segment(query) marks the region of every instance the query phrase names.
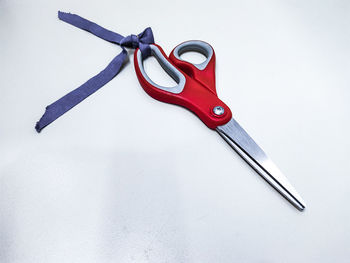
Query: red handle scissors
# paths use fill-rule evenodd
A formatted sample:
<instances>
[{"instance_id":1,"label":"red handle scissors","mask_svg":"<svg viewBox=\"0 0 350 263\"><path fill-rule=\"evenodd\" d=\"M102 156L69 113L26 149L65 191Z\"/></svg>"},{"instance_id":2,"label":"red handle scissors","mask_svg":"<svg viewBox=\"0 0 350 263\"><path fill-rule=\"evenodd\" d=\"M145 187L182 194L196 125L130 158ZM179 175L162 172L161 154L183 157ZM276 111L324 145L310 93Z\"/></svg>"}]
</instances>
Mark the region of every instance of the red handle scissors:
<instances>
[{"instance_id":1,"label":"red handle scissors","mask_svg":"<svg viewBox=\"0 0 350 263\"><path fill-rule=\"evenodd\" d=\"M305 203L286 178L263 151L237 122L232 117L232 113L228 106L219 99L216 92L215 81L215 53L212 47L207 43L202 41L192 40L180 44L174 48L168 58L161 47L155 44L150 44L151 53L157 60L165 71L176 81L177 85L173 87L167 87L161 86L152 81L146 73L143 66L143 58L139 49L136 50L134 56L134 63L137 76L142 87L153 98L163 102L180 105L195 113L209 128L215 129L230 146L259 174L285 198L298 209L302 211L305 207ZM181 59L182 54L190 51L199 52L205 56L206 60L199 64L193 64Z\"/></svg>"}]
</instances>

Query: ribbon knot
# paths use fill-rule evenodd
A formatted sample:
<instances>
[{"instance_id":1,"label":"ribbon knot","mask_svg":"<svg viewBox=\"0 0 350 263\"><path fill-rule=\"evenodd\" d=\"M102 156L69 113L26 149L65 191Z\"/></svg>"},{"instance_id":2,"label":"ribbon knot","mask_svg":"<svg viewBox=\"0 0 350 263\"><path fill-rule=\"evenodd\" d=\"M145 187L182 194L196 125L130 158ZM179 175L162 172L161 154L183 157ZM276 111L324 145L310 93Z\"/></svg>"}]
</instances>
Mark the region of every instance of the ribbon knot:
<instances>
[{"instance_id":1,"label":"ribbon knot","mask_svg":"<svg viewBox=\"0 0 350 263\"><path fill-rule=\"evenodd\" d=\"M132 34L124 38L120 41L120 45L123 47L134 48L132 49L140 48L140 50L142 54L145 58L149 56L151 54L151 50L149 46L149 44L153 44L154 43L154 39L152 31L150 27L147 27L143 32L138 35L134 35Z\"/></svg>"},{"instance_id":2,"label":"ribbon knot","mask_svg":"<svg viewBox=\"0 0 350 263\"><path fill-rule=\"evenodd\" d=\"M140 41L137 35L134 35L132 34L122 39L120 43L121 46L127 47L135 49L139 47L139 43Z\"/></svg>"},{"instance_id":3,"label":"ribbon knot","mask_svg":"<svg viewBox=\"0 0 350 263\"><path fill-rule=\"evenodd\" d=\"M151 51L150 44L154 44L154 39L152 31L150 27L147 28L138 35L130 35L126 37L106 29L96 24L77 15L68 13L60 12L59 10L58 15L59 19L79 28L87 31L107 41L120 45L122 48L122 52L111 61L106 68L77 88L53 103L46 107L45 113L37 123L35 129L39 132L45 127L99 89L107 83L117 75L121 69L124 62L127 57L127 52L125 47L136 49L139 48L144 58L145 58L151 55Z\"/></svg>"}]
</instances>

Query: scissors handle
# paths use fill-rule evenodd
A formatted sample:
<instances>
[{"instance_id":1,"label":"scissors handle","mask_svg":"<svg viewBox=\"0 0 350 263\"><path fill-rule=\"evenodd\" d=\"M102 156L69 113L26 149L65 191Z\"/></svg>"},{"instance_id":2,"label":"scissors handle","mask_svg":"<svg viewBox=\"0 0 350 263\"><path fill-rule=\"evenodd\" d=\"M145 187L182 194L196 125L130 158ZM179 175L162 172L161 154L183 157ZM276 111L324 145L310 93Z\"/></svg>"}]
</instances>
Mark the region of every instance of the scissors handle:
<instances>
[{"instance_id":1,"label":"scissors handle","mask_svg":"<svg viewBox=\"0 0 350 263\"><path fill-rule=\"evenodd\" d=\"M229 107L220 100L217 96L215 88L215 55L214 51L209 44L201 41L189 41L181 44L174 49L168 59L161 47L155 44L150 45L151 51L151 55L155 57L162 67L175 81L177 85L170 87L166 87L159 85L152 81L146 73L143 66L143 59L141 51L137 49L134 55L134 60L135 70L140 83L144 90L153 98L163 102L179 105L184 107L195 113L209 128L213 129L230 121L232 115ZM180 56L182 52L194 51L203 53L207 58L202 64L192 64L181 59Z\"/></svg>"},{"instance_id":2,"label":"scissors handle","mask_svg":"<svg viewBox=\"0 0 350 263\"><path fill-rule=\"evenodd\" d=\"M192 78L196 79L209 89L216 95L215 80L215 61L216 61L214 49L207 43L203 41L194 40L190 40L182 43L175 47L169 56L170 61ZM191 51L200 53L206 57L206 59L204 62L197 64L191 63L180 58L182 54Z\"/></svg>"}]
</instances>

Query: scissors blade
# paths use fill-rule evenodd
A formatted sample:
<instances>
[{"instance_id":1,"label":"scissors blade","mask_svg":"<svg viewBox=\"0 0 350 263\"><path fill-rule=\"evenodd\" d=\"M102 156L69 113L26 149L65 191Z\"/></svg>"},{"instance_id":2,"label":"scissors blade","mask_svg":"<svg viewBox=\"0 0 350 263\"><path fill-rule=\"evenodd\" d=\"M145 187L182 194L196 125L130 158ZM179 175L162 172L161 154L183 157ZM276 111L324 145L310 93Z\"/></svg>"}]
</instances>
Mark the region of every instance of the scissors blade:
<instances>
[{"instance_id":1,"label":"scissors blade","mask_svg":"<svg viewBox=\"0 0 350 263\"><path fill-rule=\"evenodd\" d=\"M227 124L217 127L216 130L231 147L259 174L273 187L284 197L300 211L304 210L305 204L303 200L279 169L277 167L265 153L236 121L232 118Z\"/></svg>"}]
</instances>

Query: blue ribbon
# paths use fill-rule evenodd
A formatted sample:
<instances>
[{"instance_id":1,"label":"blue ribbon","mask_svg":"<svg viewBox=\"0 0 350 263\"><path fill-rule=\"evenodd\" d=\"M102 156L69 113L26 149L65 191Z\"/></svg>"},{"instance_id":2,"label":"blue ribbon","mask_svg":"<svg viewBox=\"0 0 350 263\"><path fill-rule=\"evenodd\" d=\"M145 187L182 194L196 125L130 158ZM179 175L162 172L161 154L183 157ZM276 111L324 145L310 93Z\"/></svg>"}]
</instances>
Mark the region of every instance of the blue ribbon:
<instances>
[{"instance_id":1,"label":"blue ribbon","mask_svg":"<svg viewBox=\"0 0 350 263\"><path fill-rule=\"evenodd\" d=\"M108 65L106 68L79 87L72 91L53 103L46 107L46 111L39 121L36 124L35 128L38 133L45 127L65 113L106 84L118 74L128 54L125 47L136 49L139 48L142 54L146 59L152 53L149 44L155 43L152 31L150 27L146 28L143 32L138 35L130 35L126 37L106 29L96 24L77 15L58 11L58 17L59 19L79 28L87 31L107 41L120 45L122 49L121 53L114 58Z\"/></svg>"}]
</instances>

